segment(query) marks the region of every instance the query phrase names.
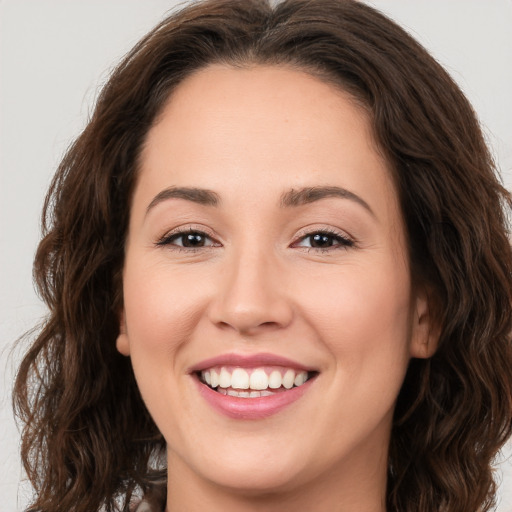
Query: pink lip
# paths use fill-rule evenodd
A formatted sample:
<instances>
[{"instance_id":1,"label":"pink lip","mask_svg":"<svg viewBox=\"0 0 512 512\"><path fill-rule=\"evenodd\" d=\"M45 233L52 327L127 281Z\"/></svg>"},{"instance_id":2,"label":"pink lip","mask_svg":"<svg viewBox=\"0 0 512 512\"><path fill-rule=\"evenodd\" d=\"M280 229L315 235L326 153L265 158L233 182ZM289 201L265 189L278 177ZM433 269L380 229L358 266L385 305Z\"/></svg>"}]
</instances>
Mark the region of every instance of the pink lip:
<instances>
[{"instance_id":1,"label":"pink lip","mask_svg":"<svg viewBox=\"0 0 512 512\"><path fill-rule=\"evenodd\" d=\"M202 361L193 366L189 369L189 373L199 372L206 369L216 366L235 366L249 368L261 366L281 366L303 371L315 371L315 368L307 367L297 362L287 358L269 353L261 353L249 355L243 354L228 353Z\"/></svg>"},{"instance_id":2,"label":"pink lip","mask_svg":"<svg viewBox=\"0 0 512 512\"><path fill-rule=\"evenodd\" d=\"M280 392L270 396L255 398L240 398L222 394L215 391L205 384L201 382L195 373L193 377L201 395L217 412L234 419L245 420L253 420L266 418L279 412L301 398L310 388L315 378L311 378L304 384L286 391Z\"/></svg>"},{"instance_id":3,"label":"pink lip","mask_svg":"<svg viewBox=\"0 0 512 512\"><path fill-rule=\"evenodd\" d=\"M280 366L306 372L317 371L313 368L306 366L290 359L270 353L244 354L229 353L204 360L191 367L189 371L194 380L200 394L216 411L231 418L249 420L266 418L277 413L302 397L310 388L316 378L312 377L304 384L286 391L279 392L269 396L256 398L243 398L224 395L215 391L201 381L198 374L203 370L217 366L235 366L245 368L251 368L265 366Z\"/></svg>"}]
</instances>

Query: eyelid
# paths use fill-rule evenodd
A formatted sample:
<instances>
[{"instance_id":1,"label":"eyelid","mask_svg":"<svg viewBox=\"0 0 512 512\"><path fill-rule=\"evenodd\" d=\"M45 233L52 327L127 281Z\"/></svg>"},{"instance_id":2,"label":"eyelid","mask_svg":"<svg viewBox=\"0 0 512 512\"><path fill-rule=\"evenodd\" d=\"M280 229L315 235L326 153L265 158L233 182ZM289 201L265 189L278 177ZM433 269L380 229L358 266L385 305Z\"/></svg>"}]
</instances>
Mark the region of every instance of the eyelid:
<instances>
[{"instance_id":1,"label":"eyelid","mask_svg":"<svg viewBox=\"0 0 512 512\"><path fill-rule=\"evenodd\" d=\"M355 243L356 242L355 238L344 230L334 227L330 225L315 224L313 225L309 225L302 228L298 231L295 237L297 239L302 238L309 235L317 233L325 233L340 237L351 241Z\"/></svg>"},{"instance_id":2,"label":"eyelid","mask_svg":"<svg viewBox=\"0 0 512 512\"><path fill-rule=\"evenodd\" d=\"M219 241L217 236L210 229L205 226L193 224L178 226L166 232L156 240L155 245L162 247L168 247L173 246L173 249L191 251L205 249L213 247L221 247L223 244ZM333 227L325 226L310 226L302 228L296 235L289 247L302 247L297 245L308 237L318 234L325 234L340 239L340 242L336 245L325 248L304 247L302 248L325 251L341 248L347 249L356 245L356 240L344 231ZM185 235L189 233L198 233L203 235L211 241L211 245L194 248L190 247L184 247L172 243L170 239L181 235Z\"/></svg>"},{"instance_id":3,"label":"eyelid","mask_svg":"<svg viewBox=\"0 0 512 512\"><path fill-rule=\"evenodd\" d=\"M218 247L222 245L210 229L204 226L192 224L187 225L182 225L165 232L161 237L159 237L155 243L156 246L160 246L164 247L173 245L168 241L173 237L190 233L196 233L203 234L213 242L212 245L196 248L199 249L203 249L211 247ZM184 248L177 245L174 247L187 250L197 250L194 248Z\"/></svg>"},{"instance_id":4,"label":"eyelid","mask_svg":"<svg viewBox=\"0 0 512 512\"><path fill-rule=\"evenodd\" d=\"M307 238L316 234L325 234L344 241L337 246L331 246L328 248L313 248L303 247L306 249L311 250L309 249L325 251L341 248L347 249L356 246L356 241L353 237L342 230L337 229L330 226L310 226L300 230L297 234L294 241L290 246L302 247L297 245L300 242Z\"/></svg>"}]
</instances>

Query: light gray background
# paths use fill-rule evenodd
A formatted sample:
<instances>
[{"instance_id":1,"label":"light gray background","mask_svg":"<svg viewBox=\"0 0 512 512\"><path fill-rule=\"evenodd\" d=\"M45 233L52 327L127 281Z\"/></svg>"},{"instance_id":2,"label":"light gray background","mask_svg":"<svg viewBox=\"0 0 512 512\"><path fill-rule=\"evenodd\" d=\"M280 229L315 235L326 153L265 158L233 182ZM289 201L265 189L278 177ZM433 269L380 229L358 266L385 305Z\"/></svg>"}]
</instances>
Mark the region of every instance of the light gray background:
<instances>
[{"instance_id":1,"label":"light gray background","mask_svg":"<svg viewBox=\"0 0 512 512\"><path fill-rule=\"evenodd\" d=\"M111 68L125 52L178 2L159 0L0 0L0 497L0 509L8 511L23 510L29 492L18 461L19 438L10 409L10 391L19 351L11 352L12 342L44 315L44 309L34 292L31 279L31 263L39 236L39 217L45 191L64 150L85 124L99 87L104 83ZM372 3L411 31L436 57L460 84L478 113L508 187L512 184L512 0L373 0ZM499 512L512 512L512 445L502 457L509 459L498 467L501 479Z\"/></svg>"}]
</instances>

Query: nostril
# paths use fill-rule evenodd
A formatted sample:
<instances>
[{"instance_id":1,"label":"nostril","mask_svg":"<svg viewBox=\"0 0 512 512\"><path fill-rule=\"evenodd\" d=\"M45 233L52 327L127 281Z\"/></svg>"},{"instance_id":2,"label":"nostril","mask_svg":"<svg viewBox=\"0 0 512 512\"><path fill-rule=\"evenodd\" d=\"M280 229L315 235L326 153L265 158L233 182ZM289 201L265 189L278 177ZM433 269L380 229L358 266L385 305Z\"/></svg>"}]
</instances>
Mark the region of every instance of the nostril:
<instances>
[{"instance_id":1,"label":"nostril","mask_svg":"<svg viewBox=\"0 0 512 512\"><path fill-rule=\"evenodd\" d=\"M222 321L217 322L216 325L222 330L234 330L241 335L251 335L259 333L263 331L269 331L274 330L280 328L280 324L274 321L270 321L258 323L258 322L245 321L245 322L240 319L234 319L232 322Z\"/></svg>"},{"instance_id":2,"label":"nostril","mask_svg":"<svg viewBox=\"0 0 512 512\"><path fill-rule=\"evenodd\" d=\"M268 322L264 322L258 327L273 329L279 327L279 324L276 322L270 321Z\"/></svg>"}]
</instances>

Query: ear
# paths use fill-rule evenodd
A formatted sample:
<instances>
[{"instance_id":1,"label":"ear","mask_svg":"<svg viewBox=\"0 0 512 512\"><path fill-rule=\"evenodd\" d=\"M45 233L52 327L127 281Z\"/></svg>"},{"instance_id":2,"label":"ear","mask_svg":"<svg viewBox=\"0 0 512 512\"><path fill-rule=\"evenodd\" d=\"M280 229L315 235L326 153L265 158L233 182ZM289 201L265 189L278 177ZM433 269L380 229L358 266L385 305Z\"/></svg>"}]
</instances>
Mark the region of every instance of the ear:
<instances>
[{"instance_id":1,"label":"ear","mask_svg":"<svg viewBox=\"0 0 512 512\"><path fill-rule=\"evenodd\" d=\"M125 315L124 308L119 315L120 329L119 334L116 340L116 347L119 352L123 355L128 356L130 355L130 345L126 328Z\"/></svg>"},{"instance_id":2,"label":"ear","mask_svg":"<svg viewBox=\"0 0 512 512\"><path fill-rule=\"evenodd\" d=\"M432 357L437 349L440 334L440 330L433 313L432 303L433 297L425 288L417 292L413 305L412 316L412 326L410 352L411 357L426 359Z\"/></svg>"}]
</instances>

